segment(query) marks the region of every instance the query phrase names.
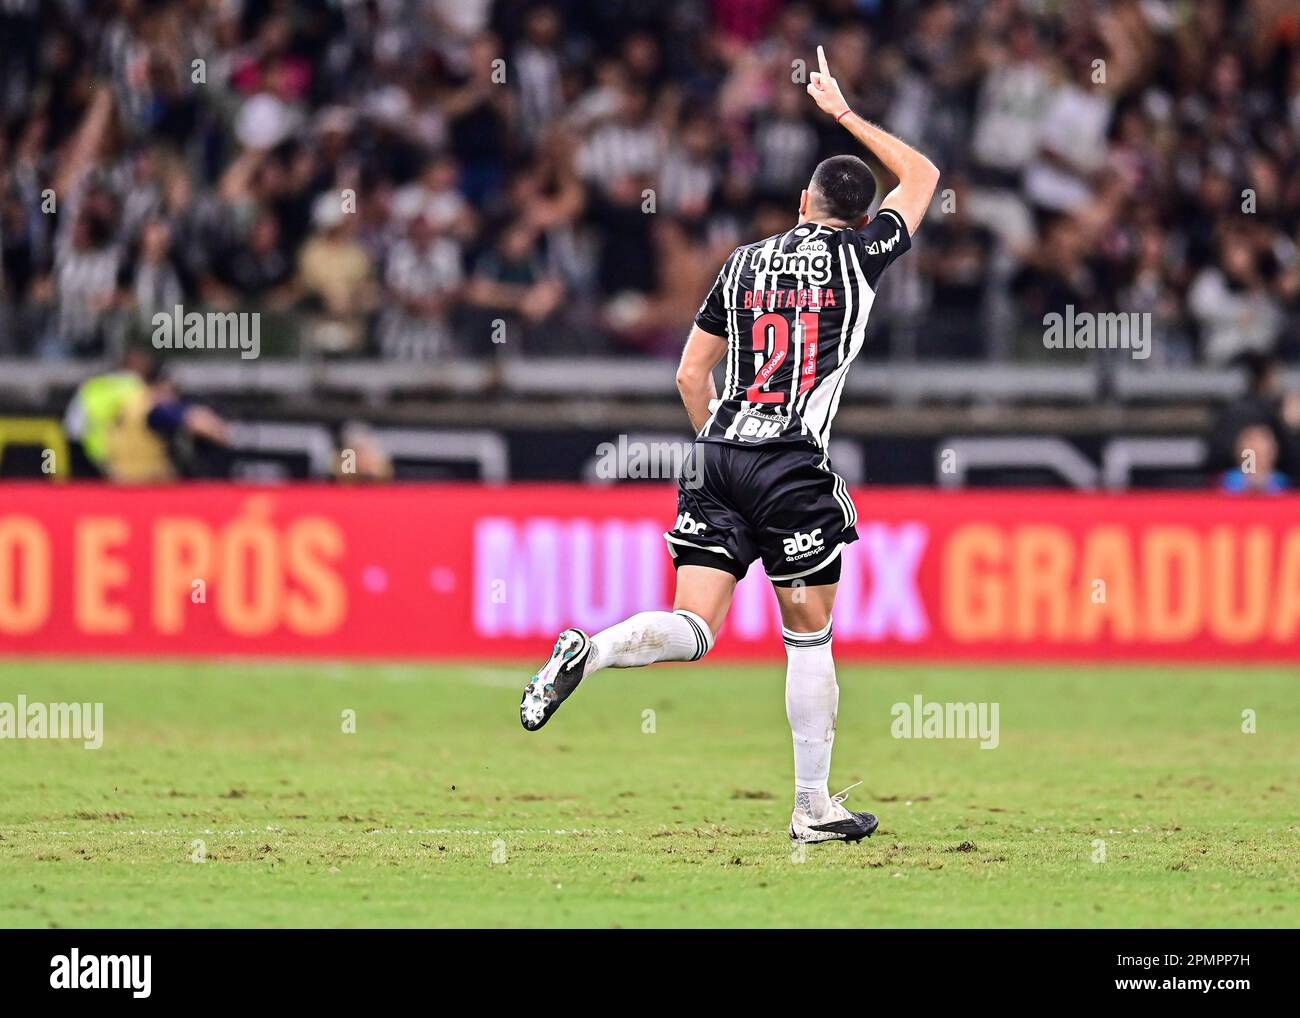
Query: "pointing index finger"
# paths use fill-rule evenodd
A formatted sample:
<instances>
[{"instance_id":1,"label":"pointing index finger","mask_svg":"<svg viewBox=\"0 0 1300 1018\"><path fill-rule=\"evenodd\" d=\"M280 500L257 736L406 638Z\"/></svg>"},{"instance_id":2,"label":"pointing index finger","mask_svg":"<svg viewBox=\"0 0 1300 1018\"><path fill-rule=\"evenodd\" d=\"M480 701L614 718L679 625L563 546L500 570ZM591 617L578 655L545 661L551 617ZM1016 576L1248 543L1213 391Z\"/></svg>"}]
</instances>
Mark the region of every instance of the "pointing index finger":
<instances>
[{"instance_id":1,"label":"pointing index finger","mask_svg":"<svg viewBox=\"0 0 1300 1018\"><path fill-rule=\"evenodd\" d=\"M819 65L820 74L825 78L830 78L830 74L823 46L818 44L817 49L817 54Z\"/></svg>"}]
</instances>

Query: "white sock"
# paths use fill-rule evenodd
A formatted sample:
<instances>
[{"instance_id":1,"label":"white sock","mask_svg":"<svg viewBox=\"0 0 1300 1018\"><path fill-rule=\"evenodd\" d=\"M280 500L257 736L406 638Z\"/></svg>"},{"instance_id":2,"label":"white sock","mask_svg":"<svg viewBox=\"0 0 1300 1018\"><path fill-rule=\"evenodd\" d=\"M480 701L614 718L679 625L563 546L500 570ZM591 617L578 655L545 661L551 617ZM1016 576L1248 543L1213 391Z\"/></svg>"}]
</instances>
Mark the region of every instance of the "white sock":
<instances>
[{"instance_id":1,"label":"white sock","mask_svg":"<svg viewBox=\"0 0 1300 1018\"><path fill-rule=\"evenodd\" d=\"M832 627L829 621L824 629L815 633L794 633L783 628L788 660L786 692L787 714L792 731L795 763L795 788L796 808L815 818L823 816L830 808L828 782L835 731L839 693L832 654Z\"/></svg>"},{"instance_id":2,"label":"white sock","mask_svg":"<svg viewBox=\"0 0 1300 1018\"><path fill-rule=\"evenodd\" d=\"M713 647L714 638L709 626L698 614L685 610L677 610L672 612L656 611L641 612L596 634L591 638L593 647L584 671L584 677L604 668L634 668L658 662L699 660Z\"/></svg>"}]
</instances>

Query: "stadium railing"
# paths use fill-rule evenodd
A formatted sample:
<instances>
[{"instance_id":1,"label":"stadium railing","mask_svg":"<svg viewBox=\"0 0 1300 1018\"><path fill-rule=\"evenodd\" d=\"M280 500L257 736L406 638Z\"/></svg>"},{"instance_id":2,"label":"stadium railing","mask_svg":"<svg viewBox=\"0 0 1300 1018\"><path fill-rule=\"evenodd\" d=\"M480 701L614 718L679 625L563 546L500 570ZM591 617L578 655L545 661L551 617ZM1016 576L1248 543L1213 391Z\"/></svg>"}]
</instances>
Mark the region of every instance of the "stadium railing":
<instances>
[{"instance_id":1,"label":"stadium railing","mask_svg":"<svg viewBox=\"0 0 1300 1018\"><path fill-rule=\"evenodd\" d=\"M463 396L495 393L556 396L676 396L671 363L657 358L570 358L566 357L418 362L364 360L171 360L168 365L172 377L188 392L298 396L327 392L354 393L378 400L397 395L453 393ZM1228 399L1244 391L1245 375L1236 369L1204 367L1156 368L1118 368L1104 375L1087 367L939 362L920 364L865 363L848 379L849 394L894 403L946 401L1090 403L1109 395L1119 401L1199 401ZM41 361L0 358L0 393L42 403L54 393L74 389L83 379L113 366L108 361ZM1300 371L1284 373L1284 384L1300 387Z\"/></svg>"}]
</instances>

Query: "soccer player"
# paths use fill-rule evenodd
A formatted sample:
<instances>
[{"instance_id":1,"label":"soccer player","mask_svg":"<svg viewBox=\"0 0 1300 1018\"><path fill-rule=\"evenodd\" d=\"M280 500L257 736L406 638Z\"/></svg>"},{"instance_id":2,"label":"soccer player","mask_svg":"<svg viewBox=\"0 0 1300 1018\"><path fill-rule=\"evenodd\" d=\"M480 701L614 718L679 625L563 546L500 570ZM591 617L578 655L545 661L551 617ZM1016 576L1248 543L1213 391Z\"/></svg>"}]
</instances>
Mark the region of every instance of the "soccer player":
<instances>
[{"instance_id":1,"label":"soccer player","mask_svg":"<svg viewBox=\"0 0 1300 1018\"><path fill-rule=\"evenodd\" d=\"M673 612L645 611L590 637L576 628L560 633L549 660L526 687L520 707L521 721L528 731L539 730L586 677L601 669L638 667L657 662L701 660L712 647L728 611L736 584L759 557L779 599L787 657L786 707L794 742L795 797L789 835L797 842L858 841L876 830L876 817L844 808L845 793L827 793L839 693L832 655L832 612L844 546L856 540L856 513L844 481L830 467L827 444L848 369L860 350L878 279L888 265L907 250L933 195L940 173L925 156L851 112L818 46L818 67L806 89L822 111L846 128L899 182L868 222L876 182L864 161L852 155L833 156L819 164L800 198L798 223L787 232L736 249L727 259L695 319L677 374L678 387L697 435L679 481L677 520L666 536L678 578ZM720 396L715 390L712 371L725 358L725 382Z\"/></svg>"}]
</instances>

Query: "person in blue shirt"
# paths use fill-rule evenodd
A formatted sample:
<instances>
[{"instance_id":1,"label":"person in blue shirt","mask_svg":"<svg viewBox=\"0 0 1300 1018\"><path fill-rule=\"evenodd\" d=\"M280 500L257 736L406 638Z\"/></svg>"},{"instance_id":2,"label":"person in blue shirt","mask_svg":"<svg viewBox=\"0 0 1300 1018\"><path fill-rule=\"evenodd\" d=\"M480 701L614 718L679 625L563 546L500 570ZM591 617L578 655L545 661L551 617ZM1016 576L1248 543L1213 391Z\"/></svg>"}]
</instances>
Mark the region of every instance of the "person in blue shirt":
<instances>
[{"instance_id":1,"label":"person in blue shirt","mask_svg":"<svg viewBox=\"0 0 1300 1018\"><path fill-rule=\"evenodd\" d=\"M1265 424L1256 424L1242 429L1238 434L1236 444L1238 467L1225 473L1220 486L1223 492L1245 494L1277 494L1289 489L1289 479L1276 469L1278 458L1278 443L1272 428Z\"/></svg>"}]
</instances>

